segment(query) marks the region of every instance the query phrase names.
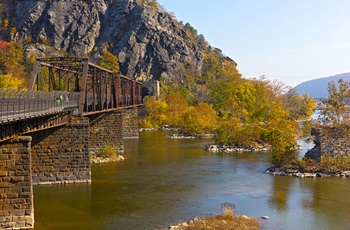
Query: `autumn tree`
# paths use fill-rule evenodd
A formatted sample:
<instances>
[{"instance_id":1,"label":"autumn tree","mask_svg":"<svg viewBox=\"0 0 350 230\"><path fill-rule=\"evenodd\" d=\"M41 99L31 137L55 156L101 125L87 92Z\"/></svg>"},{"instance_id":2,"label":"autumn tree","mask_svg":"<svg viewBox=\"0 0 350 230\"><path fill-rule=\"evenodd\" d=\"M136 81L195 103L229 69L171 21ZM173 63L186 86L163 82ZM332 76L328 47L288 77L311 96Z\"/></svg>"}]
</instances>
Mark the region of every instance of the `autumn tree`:
<instances>
[{"instance_id":1,"label":"autumn tree","mask_svg":"<svg viewBox=\"0 0 350 230\"><path fill-rule=\"evenodd\" d=\"M204 61L202 70L203 72L201 76L198 76L198 83L202 84L209 83L216 79L220 74L221 65L219 56L214 52L210 51L212 52L208 52L204 53Z\"/></svg>"},{"instance_id":2,"label":"autumn tree","mask_svg":"<svg viewBox=\"0 0 350 230\"><path fill-rule=\"evenodd\" d=\"M0 88L10 89L17 90L22 89L22 87L24 83L24 79L21 79L14 77L10 74L0 74Z\"/></svg>"},{"instance_id":3,"label":"autumn tree","mask_svg":"<svg viewBox=\"0 0 350 230\"><path fill-rule=\"evenodd\" d=\"M264 134L264 139L266 139L267 143L271 144L272 148L272 158L271 163L279 167L286 166L296 159L296 155L295 148L297 145L295 133L298 128L298 124L292 121L285 118L284 116L280 118L276 118L275 122L269 124L266 128Z\"/></svg>"},{"instance_id":4,"label":"autumn tree","mask_svg":"<svg viewBox=\"0 0 350 230\"><path fill-rule=\"evenodd\" d=\"M311 98L307 93L302 96L301 97L295 89L290 89L284 96L284 103L286 107L290 112L290 114L291 118L296 119L304 119L310 117L314 112L316 108L317 103L315 99Z\"/></svg>"},{"instance_id":5,"label":"autumn tree","mask_svg":"<svg viewBox=\"0 0 350 230\"><path fill-rule=\"evenodd\" d=\"M183 119L182 128L185 133L196 134L203 134L207 132L211 132L217 128L217 115L215 110L211 108L208 104L202 103L200 103L196 106L192 106L186 109L186 111L183 115Z\"/></svg>"},{"instance_id":6,"label":"autumn tree","mask_svg":"<svg viewBox=\"0 0 350 230\"><path fill-rule=\"evenodd\" d=\"M140 5L146 5L150 6L155 9L158 10L161 8L161 7L157 1L158 0L137 0L137 3Z\"/></svg>"},{"instance_id":7,"label":"autumn tree","mask_svg":"<svg viewBox=\"0 0 350 230\"><path fill-rule=\"evenodd\" d=\"M5 85L12 85L11 88L24 88L25 86L26 78L24 62L23 58L24 56L24 49L22 43L18 42L13 42L7 43L2 41L0 44L0 69L2 73L3 81L12 83L8 84L2 84ZM8 78L14 78L10 81L6 80ZM13 84L18 84L17 87L14 87Z\"/></svg>"},{"instance_id":8,"label":"autumn tree","mask_svg":"<svg viewBox=\"0 0 350 230\"><path fill-rule=\"evenodd\" d=\"M105 50L103 51L102 52L102 59L99 63L101 66L112 71L114 73L120 73L119 65L119 61L117 57L110 52L106 50Z\"/></svg>"},{"instance_id":9,"label":"autumn tree","mask_svg":"<svg viewBox=\"0 0 350 230\"><path fill-rule=\"evenodd\" d=\"M197 30L193 27L190 25L191 24L187 22L184 26L185 31L186 29L186 34L189 38L193 39L197 38L198 34L197 35Z\"/></svg>"},{"instance_id":10,"label":"autumn tree","mask_svg":"<svg viewBox=\"0 0 350 230\"><path fill-rule=\"evenodd\" d=\"M343 124L349 125L349 111L348 107L350 96L349 83L343 79L339 79L337 84L333 81L328 84L328 91L329 95L327 99L322 100L322 103L324 106L320 114L321 122L326 124L330 124L336 126Z\"/></svg>"},{"instance_id":11,"label":"autumn tree","mask_svg":"<svg viewBox=\"0 0 350 230\"><path fill-rule=\"evenodd\" d=\"M263 77L258 79L242 80L233 77L226 79L221 79L211 84L211 93L215 108L220 112L221 120L218 130L218 134L217 143L223 144L248 146L257 143L262 144L267 143L272 146L273 153L272 162L277 165L284 165L294 159L293 150L296 145L296 136L299 132L298 123L294 120L289 119L290 111L284 106L283 99L283 93L284 87L278 82L270 81Z\"/></svg>"},{"instance_id":12,"label":"autumn tree","mask_svg":"<svg viewBox=\"0 0 350 230\"><path fill-rule=\"evenodd\" d=\"M154 100L153 98L149 97L145 97L144 102L145 108L146 106L147 117L144 119L140 121L141 126L144 127L150 128L151 127L159 127L166 124L166 116L167 106L166 102L158 100Z\"/></svg>"},{"instance_id":13,"label":"autumn tree","mask_svg":"<svg viewBox=\"0 0 350 230\"><path fill-rule=\"evenodd\" d=\"M183 95L178 92L173 92L167 97L166 102L168 106L166 115L167 117L167 123L172 126L177 127L181 124L182 124L182 119L187 107L187 103Z\"/></svg>"},{"instance_id":14,"label":"autumn tree","mask_svg":"<svg viewBox=\"0 0 350 230\"><path fill-rule=\"evenodd\" d=\"M214 109L223 117L233 113L234 109L234 98L232 89L234 88L237 83L234 79L230 78L228 79L218 79L217 81L213 82L209 85L209 91L213 105Z\"/></svg>"}]
</instances>

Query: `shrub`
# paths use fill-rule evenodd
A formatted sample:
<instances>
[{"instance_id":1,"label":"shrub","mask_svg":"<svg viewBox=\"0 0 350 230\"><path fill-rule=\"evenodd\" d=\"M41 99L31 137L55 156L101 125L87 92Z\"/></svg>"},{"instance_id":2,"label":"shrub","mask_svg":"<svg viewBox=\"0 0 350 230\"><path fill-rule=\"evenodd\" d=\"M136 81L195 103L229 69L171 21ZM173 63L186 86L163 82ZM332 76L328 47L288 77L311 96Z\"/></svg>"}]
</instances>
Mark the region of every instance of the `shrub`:
<instances>
[{"instance_id":1,"label":"shrub","mask_svg":"<svg viewBox=\"0 0 350 230\"><path fill-rule=\"evenodd\" d=\"M222 207L221 205L223 211L222 215L225 220L229 220L234 218L235 216L235 205L231 203L224 203L223 205L222 203Z\"/></svg>"},{"instance_id":2,"label":"shrub","mask_svg":"<svg viewBox=\"0 0 350 230\"><path fill-rule=\"evenodd\" d=\"M106 143L100 150L99 148L98 155L98 156L105 157L113 157L117 156L117 151L113 146L112 144L108 143Z\"/></svg>"},{"instance_id":3,"label":"shrub","mask_svg":"<svg viewBox=\"0 0 350 230\"><path fill-rule=\"evenodd\" d=\"M146 119L141 119L139 120L139 124L140 128L153 128L153 126L151 122L150 122L148 118L144 118Z\"/></svg>"},{"instance_id":4,"label":"shrub","mask_svg":"<svg viewBox=\"0 0 350 230\"><path fill-rule=\"evenodd\" d=\"M341 170L350 170L350 157L348 156L341 156L333 157L327 154L323 154L321 157L321 165L320 163L321 170L325 171L326 172L335 172Z\"/></svg>"}]
</instances>

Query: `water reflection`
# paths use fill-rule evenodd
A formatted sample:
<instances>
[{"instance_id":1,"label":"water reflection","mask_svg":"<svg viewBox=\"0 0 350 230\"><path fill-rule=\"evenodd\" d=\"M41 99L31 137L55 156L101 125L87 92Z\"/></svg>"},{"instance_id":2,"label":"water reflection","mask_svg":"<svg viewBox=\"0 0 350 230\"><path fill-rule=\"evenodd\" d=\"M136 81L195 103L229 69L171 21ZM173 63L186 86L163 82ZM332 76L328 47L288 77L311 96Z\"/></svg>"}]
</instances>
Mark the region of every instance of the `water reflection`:
<instances>
[{"instance_id":1,"label":"water reflection","mask_svg":"<svg viewBox=\"0 0 350 230\"><path fill-rule=\"evenodd\" d=\"M309 194L308 199L303 200L302 204L305 209L309 209L313 210L314 219L321 219L323 224L323 229L349 229L350 219L350 207L349 203L350 197L350 186L349 179L345 178L319 178L315 180L309 179L305 180L301 185L302 189Z\"/></svg>"},{"instance_id":2,"label":"water reflection","mask_svg":"<svg viewBox=\"0 0 350 230\"><path fill-rule=\"evenodd\" d=\"M237 214L245 214L260 219L264 229L346 229L350 224L350 179L332 178L306 178L276 177L262 173L269 166L270 154L257 152L214 155L203 150L203 146L209 144L212 140L173 140L165 137L166 133L160 132L146 132L140 134L140 139L124 140L126 161L92 166L92 184L81 184L46 186L34 186L35 224L35 230L42 229L92 229L153 229L165 227L172 224L199 216L217 214L221 212L221 204L227 202L235 203ZM271 219L265 221L259 218L264 215L268 215Z\"/></svg>"},{"instance_id":3,"label":"water reflection","mask_svg":"<svg viewBox=\"0 0 350 230\"><path fill-rule=\"evenodd\" d=\"M292 186L292 182L293 180L289 177L283 177L275 176L277 177L273 177L271 185L271 197L269 200L269 204L271 209L275 209L280 212L283 211L288 211L288 206L290 187Z\"/></svg>"}]
</instances>

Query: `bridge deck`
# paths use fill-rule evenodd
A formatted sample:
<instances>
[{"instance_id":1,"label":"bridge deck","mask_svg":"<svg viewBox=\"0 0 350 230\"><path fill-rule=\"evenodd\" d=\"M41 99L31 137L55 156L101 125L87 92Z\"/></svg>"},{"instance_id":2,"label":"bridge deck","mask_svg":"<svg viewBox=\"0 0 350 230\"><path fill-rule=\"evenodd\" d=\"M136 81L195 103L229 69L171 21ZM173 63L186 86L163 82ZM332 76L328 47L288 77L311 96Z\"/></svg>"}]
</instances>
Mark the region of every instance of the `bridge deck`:
<instances>
[{"instance_id":1,"label":"bridge deck","mask_svg":"<svg viewBox=\"0 0 350 230\"><path fill-rule=\"evenodd\" d=\"M132 79L91 63L87 59L60 57L54 58L46 58L38 59L34 66L32 77L27 91L19 91L0 89L0 129L2 130L0 140L23 133L23 129L28 130L36 130L43 127L47 128L67 123L67 114L73 115L86 116L93 114L107 112L129 107L135 107L142 104L142 84ZM10 124L14 124L18 128L14 129Z\"/></svg>"}]
</instances>

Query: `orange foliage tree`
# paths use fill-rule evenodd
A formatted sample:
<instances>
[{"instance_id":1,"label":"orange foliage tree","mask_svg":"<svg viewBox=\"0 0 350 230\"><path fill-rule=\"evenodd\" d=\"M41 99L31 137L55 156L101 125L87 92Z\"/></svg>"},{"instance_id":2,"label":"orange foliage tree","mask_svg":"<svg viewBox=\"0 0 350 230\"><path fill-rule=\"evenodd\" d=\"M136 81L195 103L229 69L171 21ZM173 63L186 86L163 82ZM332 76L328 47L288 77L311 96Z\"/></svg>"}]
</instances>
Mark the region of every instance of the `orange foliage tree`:
<instances>
[{"instance_id":1,"label":"orange foliage tree","mask_svg":"<svg viewBox=\"0 0 350 230\"><path fill-rule=\"evenodd\" d=\"M208 104L203 103L199 103L197 106L193 107L189 107L183 115L183 119L182 128L186 133L195 134L202 134L207 132L211 132L217 128L217 114L215 110L211 108Z\"/></svg>"},{"instance_id":2,"label":"orange foliage tree","mask_svg":"<svg viewBox=\"0 0 350 230\"><path fill-rule=\"evenodd\" d=\"M177 127L182 123L182 119L187 107L187 103L183 95L178 92L173 92L167 97L166 101L168 106L166 116L167 114L167 123L172 126Z\"/></svg>"}]
</instances>

